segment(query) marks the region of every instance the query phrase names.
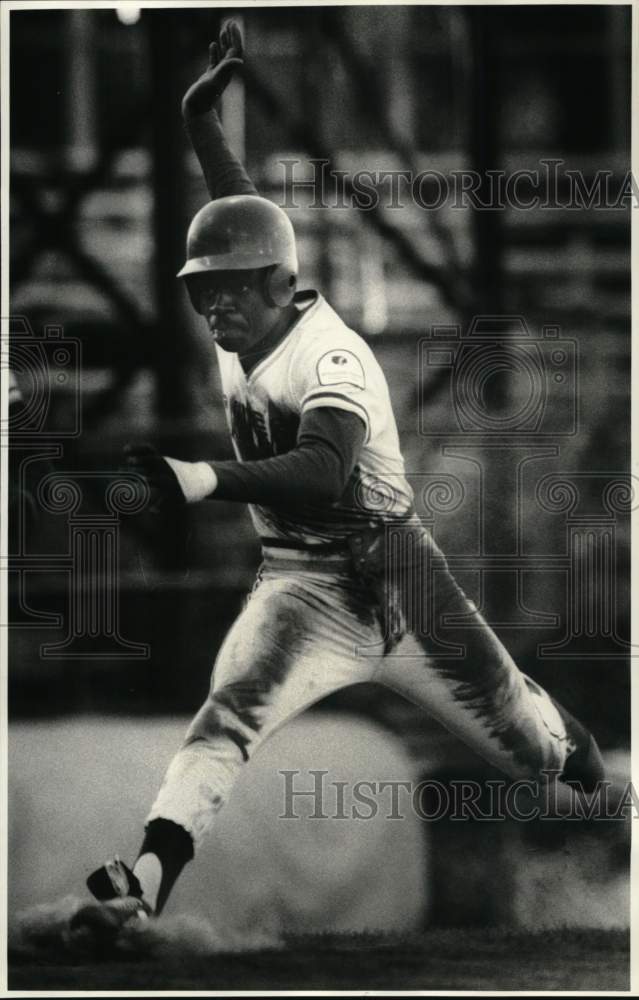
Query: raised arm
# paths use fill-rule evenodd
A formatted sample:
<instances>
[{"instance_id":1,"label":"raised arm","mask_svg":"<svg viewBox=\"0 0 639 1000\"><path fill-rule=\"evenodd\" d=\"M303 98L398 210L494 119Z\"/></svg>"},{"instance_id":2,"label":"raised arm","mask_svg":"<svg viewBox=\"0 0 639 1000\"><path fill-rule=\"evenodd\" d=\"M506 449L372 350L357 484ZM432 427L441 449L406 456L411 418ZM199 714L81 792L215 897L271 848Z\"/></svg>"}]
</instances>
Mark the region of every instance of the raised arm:
<instances>
[{"instance_id":1,"label":"raised arm","mask_svg":"<svg viewBox=\"0 0 639 1000\"><path fill-rule=\"evenodd\" d=\"M228 145L215 106L237 69L243 65L243 39L237 22L230 20L223 26L218 40L209 46L209 63L207 69L188 89L182 101L182 114L186 130L199 161L211 199L240 194L259 194L241 163Z\"/></svg>"}]
</instances>

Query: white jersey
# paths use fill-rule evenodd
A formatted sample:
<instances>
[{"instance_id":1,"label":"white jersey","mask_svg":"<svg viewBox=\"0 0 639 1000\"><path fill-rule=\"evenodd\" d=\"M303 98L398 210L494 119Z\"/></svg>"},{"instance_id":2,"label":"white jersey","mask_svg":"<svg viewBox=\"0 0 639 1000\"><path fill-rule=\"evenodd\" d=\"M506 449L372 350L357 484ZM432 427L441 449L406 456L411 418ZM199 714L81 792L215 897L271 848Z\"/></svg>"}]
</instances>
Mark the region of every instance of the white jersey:
<instances>
[{"instance_id":1,"label":"white jersey","mask_svg":"<svg viewBox=\"0 0 639 1000\"><path fill-rule=\"evenodd\" d=\"M312 293L310 306L308 292L296 297L300 316L282 341L246 375L236 354L226 352L216 344L227 418L237 458L245 462L284 454L295 448L301 416L312 408L329 407L352 412L362 419L367 435L355 468L342 498L337 503L275 508L249 505L254 525L261 538L274 538L311 544L342 539L366 518L372 515L390 518L405 515L412 507L413 493L407 482L388 388L383 372L366 342L343 322L319 293Z\"/></svg>"}]
</instances>

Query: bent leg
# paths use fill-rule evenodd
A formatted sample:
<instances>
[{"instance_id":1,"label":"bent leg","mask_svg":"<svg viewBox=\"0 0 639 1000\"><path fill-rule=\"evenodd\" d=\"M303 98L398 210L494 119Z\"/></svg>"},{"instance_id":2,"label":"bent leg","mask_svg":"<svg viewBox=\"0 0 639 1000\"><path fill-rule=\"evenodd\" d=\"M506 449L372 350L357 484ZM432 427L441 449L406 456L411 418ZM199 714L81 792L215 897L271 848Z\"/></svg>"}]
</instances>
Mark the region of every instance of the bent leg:
<instances>
[{"instance_id":1,"label":"bent leg","mask_svg":"<svg viewBox=\"0 0 639 1000\"><path fill-rule=\"evenodd\" d=\"M280 575L264 579L225 639L215 666L210 694L188 729L184 743L172 761L146 823L162 817L186 829L197 846L226 799L241 768L259 744L277 728L315 702L339 688L371 678L376 660L356 657L356 647L380 641L379 626L364 625L342 600L338 588L322 586L318 578Z\"/></svg>"}]
</instances>

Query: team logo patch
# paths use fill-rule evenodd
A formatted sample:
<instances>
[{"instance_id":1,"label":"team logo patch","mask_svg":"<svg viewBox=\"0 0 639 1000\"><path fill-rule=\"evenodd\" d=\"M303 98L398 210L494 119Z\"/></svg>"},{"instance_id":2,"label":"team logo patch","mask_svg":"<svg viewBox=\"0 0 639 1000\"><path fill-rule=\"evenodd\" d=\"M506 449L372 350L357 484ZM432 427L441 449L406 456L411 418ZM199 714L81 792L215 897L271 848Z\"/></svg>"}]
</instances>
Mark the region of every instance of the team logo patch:
<instances>
[{"instance_id":1,"label":"team logo patch","mask_svg":"<svg viewBox=\"0 0 639 1000\"><path fill-rule=\"evenodd\" d=\"M337 349L326 353L318 360L317 369L319 385L331 385L345 383L353 385L363 390L366 384L364 370L360 360L350 351Z\"/></svg>"}]
</instances>

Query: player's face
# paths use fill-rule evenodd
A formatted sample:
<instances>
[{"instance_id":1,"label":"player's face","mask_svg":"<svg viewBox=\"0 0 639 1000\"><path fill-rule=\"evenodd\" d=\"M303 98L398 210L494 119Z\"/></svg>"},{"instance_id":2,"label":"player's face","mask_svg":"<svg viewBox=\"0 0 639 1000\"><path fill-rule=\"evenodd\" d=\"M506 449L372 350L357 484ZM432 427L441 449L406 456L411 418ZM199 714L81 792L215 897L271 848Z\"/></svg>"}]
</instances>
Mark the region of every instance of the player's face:
<instances>
[{"instance_id":1,"label":"player's face","mask_svg":"<svg viewBox=\"0 0 639 1000\"><path fill-rule=\"evenodd\" d=\"M244 354L268 334L279 318L279 310L269 305L264 296L264 272L260 269L206 272L191 277L193 294L197 310L206 320L211 334L220 347L229 352Z\"/></svg>"}]
</instances>

